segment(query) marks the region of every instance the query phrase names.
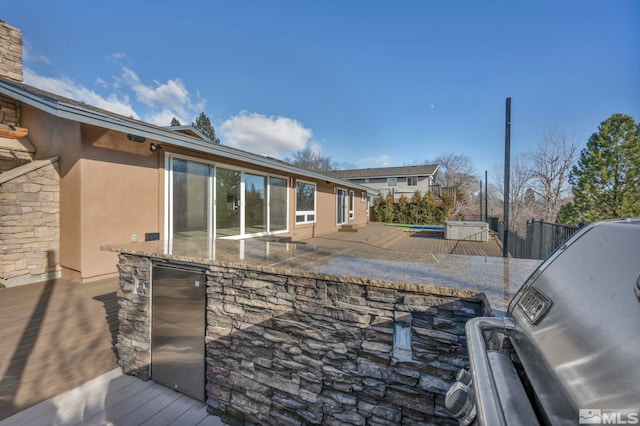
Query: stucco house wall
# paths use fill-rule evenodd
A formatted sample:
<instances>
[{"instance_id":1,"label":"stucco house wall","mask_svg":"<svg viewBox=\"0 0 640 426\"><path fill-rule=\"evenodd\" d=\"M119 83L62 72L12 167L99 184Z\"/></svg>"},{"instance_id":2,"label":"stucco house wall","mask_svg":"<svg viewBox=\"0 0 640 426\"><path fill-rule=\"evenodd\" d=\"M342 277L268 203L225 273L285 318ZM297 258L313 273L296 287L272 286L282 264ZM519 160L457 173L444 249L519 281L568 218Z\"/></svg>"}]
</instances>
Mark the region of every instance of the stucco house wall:
<instances>
[{"instance_id":1,"label":"stucco house wall","mask_svg":"<svg viewBox=\"0 0 640 426\"><path fill-rule=\"evenodd\" d=\"M40 90L22 83L22 38L19 30L0 21L0 124L8 124L28 129L28 138L21 146L13 139L4 144L14 149L6 154L15 160L5 164L8 171L41 160L57 157L57 178L59 182L59 231L56 235L59 251L55 257L62 276L74 280L88 281L116 274L117 256L100 250L100 246L144 240L146 233L158 234L160 239L172 238L167 232L170 219L167 159L177 155L190 160L205 162L213 167L234 167L245 172L277 176L287 181L288 205L287 230L278 232L278 236L299 238L336 232L341 225L337 223L337 187L354 193L354 214L345 221L350 225L363 225L368 222L368 204L361 201L361 193L368 188L309 171L252 153L210 143L189 129L163 128L122 116ZM315 184L315 223L296 224L296 182L301 181ZM153 151L150 144L162 147ZM138 141L132 140L131 134L138 136Z\"/></svg>"},{"instance_id":2,"label":"stucco house wall","mask_svg":"<svg viewBox=\"0 0 640 426\"><path fill-rule=\"evenodd\" d=\"M30 128L30 138L36 150L36 158L55 155L60 157L60 264L63 276L69 279L87 281L98 279L116 272L117 257L112 253L100 251L100 246L132 241L134 235L141 241L146 233L159 233L161 239L169 238L165 233L165 157L170 154L187 155L219 164L246 168L260 172L283 172L219 157L173 148L165 144L164 148L153 153L149 149L150 141L140 144L129 141L123 133L58 118L31 107L24 107L23 125ZM303 238L337 231L336 184L301 176L286 174L294 185L289 185L289 232L278 235L284 237ZM316 184L316 224L295 224L295 184L299 178ZM339 187L354 191L354 217L347 222L362 226L368 222L368 204L361 199L362 189L353 189L346 184ZM47 123L44 127L38 123Z\"/></svg>"}]
</instances>

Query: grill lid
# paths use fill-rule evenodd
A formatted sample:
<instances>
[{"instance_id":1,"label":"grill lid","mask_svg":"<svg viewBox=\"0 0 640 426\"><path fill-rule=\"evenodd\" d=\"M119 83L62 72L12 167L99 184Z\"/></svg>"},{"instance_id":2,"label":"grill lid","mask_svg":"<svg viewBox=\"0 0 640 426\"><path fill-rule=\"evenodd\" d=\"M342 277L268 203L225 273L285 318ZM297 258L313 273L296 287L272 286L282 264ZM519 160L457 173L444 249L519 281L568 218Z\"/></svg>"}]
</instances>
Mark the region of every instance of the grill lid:
<instances>
[{"instance_id":1,"label":"grill lid","mask_svg":"<svg viewBox=\"0 0 640 426\"><path fill-rule=\"evenodd\" d=\"M508 311L516 325L511 340L539 402L552 424L575 424L580 409L640 409L640 370L637 365L640 342L638 327L640 323L640 219L597 223L582 229L560 249L549 257L521 288L512 301Z\"/></svg>"}]
</instances>

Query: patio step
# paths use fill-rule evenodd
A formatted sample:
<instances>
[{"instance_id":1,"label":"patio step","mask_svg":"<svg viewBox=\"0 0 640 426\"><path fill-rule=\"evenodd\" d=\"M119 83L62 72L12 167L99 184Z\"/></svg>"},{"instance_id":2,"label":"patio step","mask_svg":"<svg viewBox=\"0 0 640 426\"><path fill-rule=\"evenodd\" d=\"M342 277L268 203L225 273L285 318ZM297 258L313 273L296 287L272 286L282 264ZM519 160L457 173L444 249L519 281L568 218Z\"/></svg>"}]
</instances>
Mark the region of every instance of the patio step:
<instances>
[{"instance_id":1,"label":"patio step","mask_svg":"<svg viewBox=\"0 0 640 426\"><path fill-rule=\"evenodd\" d=\"M365 226L366 225L362 225L344 224L346 225L341 225L341 226L338 230L338 232L358 232L360 227L361 228Z\"/></svg>"}]
</instances>

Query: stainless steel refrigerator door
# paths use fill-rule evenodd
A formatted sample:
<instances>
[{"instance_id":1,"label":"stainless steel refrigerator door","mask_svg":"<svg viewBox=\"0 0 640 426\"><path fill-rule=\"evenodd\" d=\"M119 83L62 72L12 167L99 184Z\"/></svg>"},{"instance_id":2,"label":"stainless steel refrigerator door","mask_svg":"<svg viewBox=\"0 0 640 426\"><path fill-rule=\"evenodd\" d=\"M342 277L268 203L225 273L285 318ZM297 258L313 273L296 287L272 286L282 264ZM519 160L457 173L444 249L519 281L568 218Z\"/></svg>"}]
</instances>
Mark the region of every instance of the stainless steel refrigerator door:
<instances>
[{"instance_id":1,"label":"stainless steel refrigerator door","mask_svg":"<svg viewBox=\"0 0 640 426\"><path fill-rule=\"evenodd\" d=\"M152 294L151 379L202 401L205 401L205 348L204 344L205 328L205 297L206 277L203 271L154 264L152 274Z\"/></svg>"}]
</instances>

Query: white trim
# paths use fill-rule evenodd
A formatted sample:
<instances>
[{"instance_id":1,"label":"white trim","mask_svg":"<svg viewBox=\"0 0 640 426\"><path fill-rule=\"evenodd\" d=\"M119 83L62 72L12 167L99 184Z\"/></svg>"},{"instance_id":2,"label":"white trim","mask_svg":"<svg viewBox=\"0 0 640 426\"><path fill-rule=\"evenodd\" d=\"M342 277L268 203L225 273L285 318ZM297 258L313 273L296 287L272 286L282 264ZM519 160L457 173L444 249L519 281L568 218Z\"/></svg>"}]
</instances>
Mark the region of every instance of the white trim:
<instances>
[{"instance_id":1,"label":"white trim","mask_svg":"<svg viewBox=\"0 0 640 426\"><path fill-rule=\"evenodd\" d=\"M317 185L315 182L307 181L299 179L295 179L295 187L296 201L294 219L294 223L297 225L316 223L317 217ZM314 210L300 211L297 210L297 184L300 183L309 184L314 186ZM304 215L306 220L299 222L298 223L297 216ZM313 220L308 220L308 217L312 213L314 217Z\"/></svg>"},{"instance_id":2,"label":"white trim","mask_svg":"<svg viewBox=\"0 0 640 426\"><path fill-rule=\"evenodd\" d=\"M348 224L349 219L348 200L348 195L349 191L347 189L343 188L336 187L335 196L336 194L336 224L337 226L341 225ZM344 192L344 198L345 200L343 208L344 222L339 222L340 213L339 208L340 192Z\"/></svg>"},{"instance_id":3,"label":"white trim","mask_svg":"<svg viewBox=\"0 0 640 426\"><path fill-rule=\"evenodd\" d=\"M164 229L165 253L172 254L172 248L168 241L173 239L172 229L172 225L169 214L169 210L172 205L172 184L171 186L172 178L172 155L168 153L165 157L164 189Z\"/></svg>"},{"instance_id":4,"label":"white trim","mask_svg":"<svg viewBox=\"0 0 640 426\"><path fill-rule=\"evenodd\" d=\"M349 220L351 220L355 218L355 193L353 190L349 190L348 193L348 212Z\"/></svg>"},{"instance_id":5,"label":"white trim","mask_svg":"<svg viewBox=\"0 0 640 426\"><path fill-rule=\"evenodd\" d=\"M273 174L219 162L168 152L165 156L165 195L164 212L165 222L164 226L165 232L165 240L173 240L173 219L171 206L173 206L173 160L176 159L203 164L209 166L209 174L207 182L207 222L207 232L211 241L218 239L243 239L285 233L289 232L289 199L290 195L288 189L289 177L285 175ZM217 237L217 212L216 208L217 192L217 172L218 168L240 172L240 234L226 237ZM266 185L265 192L266 224L267 230L259 233L246 234L245 213L245 176L247 174L264 177ZM285 229L271 232L271 226L269 214L270 202L270 184L269 179L273 177L286 181ZM317 185L312 182L304 182L315 185L314 198L314 205L316 205L316 199ZM169 251L171 247L166 245L165 250Z\"/></svg>"}]
</instances>

